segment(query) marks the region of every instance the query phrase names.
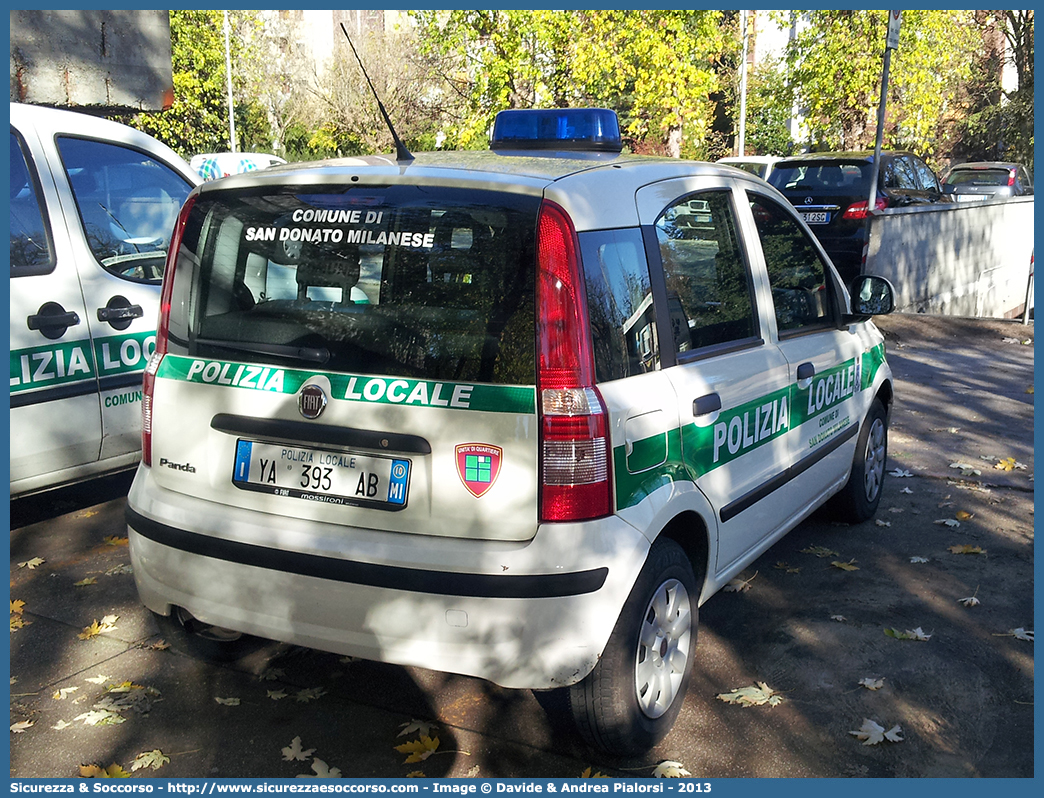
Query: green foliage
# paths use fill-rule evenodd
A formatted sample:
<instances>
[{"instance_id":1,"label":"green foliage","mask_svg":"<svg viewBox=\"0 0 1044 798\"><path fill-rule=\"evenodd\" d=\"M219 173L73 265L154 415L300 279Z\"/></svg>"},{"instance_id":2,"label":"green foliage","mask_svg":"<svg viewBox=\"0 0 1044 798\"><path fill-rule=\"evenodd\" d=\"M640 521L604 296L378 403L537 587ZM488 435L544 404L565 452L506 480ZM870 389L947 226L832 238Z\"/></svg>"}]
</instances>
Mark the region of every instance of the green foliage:
<instances>
[{"instance_id":1,"label":"green foliage","mask_svg":"<svg viewBox=\"0 0 1044 798\"><path fill-rule=\"evenodd\" d=\"M202 152L225 151L229 149L228 102L225 62L223 16L221 11L193 10L171 10L170 15L174 101L169 110L153 114L138 114L129 121L131 125L157 138L185 157ZM242 28L256 24L254 12L229 12L231 24L238 32L230 37L237 135L241 143L238 149L245 149L243 141L267 150L265 123L263 114L253 101L236 96L243 86L236 78L235 64L244 54Z\"/></svg>"},{"instance_id":2,"label":"green foliage","mask_svg":"<svg viewBox=\"0 0 1044 798\"><path fill-rule=\"evenodd\" d=\"M757 65L748 75L748 85L746 109L745 148L746 154L769 155L786 155L791 153L793 145L789 127L793 104L793 91L787 82L785 73L778 62L771 60Z\"/></svg>"},{"instance_id":3,"label":"green foliage","mask_svg":"<svg viewBox=\"0 0 1044 798\"><path fill-rule=\"evenodd\" d=\"M419 25L421 46L428 53L442 58L449 92L460 98L456 116L448 126L446 146L485 147L495 112L509 108L596 105L617 110L624 133L635 150L678 154L683 142L700 141L708 129L714 108L708 96L719 87L715 63L727 45L719 11L586 11L460 10L448 12L424 11L413 13Z\"/></svg>"},{"instance_id":4,"label":"green foliage","mask_svg":"<svg viewBox=\"0 0 1044 798\"><path fill-rule=\"evenodd\" d=\"M787 51L787 64L792 84L807 121L809 142L821 149L860 149L874 146L887 17L886 11L818 10L803 12L807 21ZM900 46L892 55L884 146L888 148L904 147L933 157L939 126L961 83L970 72L970 53L976 52L977 34L970 11L909 10L903 12Z\"/></svg>"}]
</instances>

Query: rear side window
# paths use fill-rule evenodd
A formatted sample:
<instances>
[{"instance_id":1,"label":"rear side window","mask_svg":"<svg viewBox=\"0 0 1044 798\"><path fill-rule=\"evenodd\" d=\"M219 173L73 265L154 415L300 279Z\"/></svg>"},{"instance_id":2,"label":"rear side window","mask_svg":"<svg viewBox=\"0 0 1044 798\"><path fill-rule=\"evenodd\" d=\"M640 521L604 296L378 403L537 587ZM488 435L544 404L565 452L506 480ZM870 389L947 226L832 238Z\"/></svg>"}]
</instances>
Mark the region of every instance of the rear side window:
<instances>
[{"instance_id":1,"label":"rear side window","mask_svg":"<svg viewBox=\"0 0 1044 798\"><path fill-rule=\"evenodd\" d=\"M30 168L18 136L12 130L10 142L10 265L12 277L48 273L54 269L54 257L49 228L43 213L40 199L39 182L34 170Z\"/></svg>"},{"instance_id":2,"label":"rear side window","mask_svg":"<svg viewBox=\"0 0 1044 798\"><path fill-rule=\"evenodd\" d=\"M107 142L59 136L56 141L81 218L89 247L102 266L110 273L129 280L159 283L161 278L167 250L177 215L193 186L168 166L140 151Z\"/></svg>"},{"instance_id":3,"label":"rear side window","mask_svg":"<svg viewBox=\"0 0 1044 798\"><path fill-rule=\"evenodd\" d=\"M665 276L668 306L676 351L680 353L751 338L757 335L749 271L739 242L730 191L718 191L688 196L677 201L665 210L655 225Z\"/></svg>"},{"instance_id":4,"label":"rear side window","mask_svg":"<svg viewBox=\"0 0 1044 798\"><path fill-rule=\"evenodd\" d=\"M224 192L201 196L192 209L178 265L170 327L171 351L182 345L188 354L355 373L530 385L535 382L535 230L540 198L483 191L439 187L369 186L325 192L313 189L267 193Z\"/></svg>"},{"instance_id":5,"label":"rear side window","mask_svg":"<svg viewBox=\"0 0 1044 798\"><path fill-rule=\"evenodd\" d=\"M659 347L649 272L640 231L635 228L584 233L579 236L586 286L587 301L595 356L596 380L604 382L659 369Z\"/></svg>"},{"instance_id":6,"label":"rear side window","mask_svg":"<svg viewBox=\"0 0 1044 798\"><path fill-rule=\"evenodd\" d=\"M826 268L815 247L791 215L775 203L763 197L750 194L752 211L761 243L770 283L778 329L780 336L822 326L833 321L833 305L831 292L826 275Z\"/></svg>"}]
</instances>

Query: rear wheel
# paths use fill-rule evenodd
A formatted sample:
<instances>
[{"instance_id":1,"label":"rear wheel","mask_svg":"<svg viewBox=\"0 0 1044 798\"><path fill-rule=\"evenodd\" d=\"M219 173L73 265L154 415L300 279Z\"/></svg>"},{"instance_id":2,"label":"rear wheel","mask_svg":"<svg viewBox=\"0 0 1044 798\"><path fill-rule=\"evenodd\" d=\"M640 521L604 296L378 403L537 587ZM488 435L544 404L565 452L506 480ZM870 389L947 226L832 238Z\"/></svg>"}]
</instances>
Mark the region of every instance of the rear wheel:
<instances>
[{"instance_id":1,"label":"rear wheel","mask_svg":"<svg viewBox=\"0 0 1044 798\"><path fill-rule=\"evenodd\" d=\"M697 635L698 615L698 593L691 565L680 546L669 539L659 539L654 544L597 666L585 679L570 688L570 708L579 732L589 744L611 755L628 756L644 753L669 732L681 708L690 677Z\"/></svg>"},{"instance_id":2,"label":"rear wheel","mask_svg":"<svg viewBox=\"0 0 1044 798\"><path fill-rule=\"evenodd\" d=\"M850 479L832 502L841 520L854 524L868 520L875 514L881 498L887 454L887 416L883 403L878 399L874 399L859 436Z\"/></svg>"}]
</instances>

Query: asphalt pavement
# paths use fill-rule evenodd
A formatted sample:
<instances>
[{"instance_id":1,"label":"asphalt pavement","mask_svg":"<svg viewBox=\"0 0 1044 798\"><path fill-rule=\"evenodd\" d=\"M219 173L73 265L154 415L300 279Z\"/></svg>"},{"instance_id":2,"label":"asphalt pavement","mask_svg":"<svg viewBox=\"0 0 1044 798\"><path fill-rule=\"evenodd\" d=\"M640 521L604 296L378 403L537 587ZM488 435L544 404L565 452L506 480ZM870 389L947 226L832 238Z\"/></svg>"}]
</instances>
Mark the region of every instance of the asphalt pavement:
<instances>
[{"instance_id":1,"label":"asphalt pavement","mask_svg":"<svg viewBox=\"0 0 1044 798\"><path fill-rule=\"evenodd\" d=\"M607 759L591 751L561 725L558 697L502 689L481 680L358 660L267 642L241 661L216 666L170 648L134 591L123 518L129 474L11 502L11 777L79 777L82 767L121 768L133 778L292 777L323 774L350 777L652 777L661 762L673 762L694 777L1033 777L1033 643L1021 638L1033 630L1033 327L1014 322L896 315L879 319L896 381L885 494L876 519L857 526L838 525L821 512L798 527L744 572L745 588L713 597L701 610L695 675L675 730L653 751L638 760ZM720 697L760 683L778 700L747 706ZM856 734L868 719L893 732L877 745L864 745Z\"/></svg>"}]
</instances>

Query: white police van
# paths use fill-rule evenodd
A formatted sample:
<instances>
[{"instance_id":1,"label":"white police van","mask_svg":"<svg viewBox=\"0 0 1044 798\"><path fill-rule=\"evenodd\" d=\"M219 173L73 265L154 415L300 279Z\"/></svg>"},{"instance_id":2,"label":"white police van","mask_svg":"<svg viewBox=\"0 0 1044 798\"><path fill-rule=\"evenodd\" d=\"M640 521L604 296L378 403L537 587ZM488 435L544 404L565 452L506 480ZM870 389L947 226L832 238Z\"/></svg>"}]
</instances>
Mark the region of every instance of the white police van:
<instances>
[{"instance_id":1,"label":"white police van","mask_svg":"<svg viewBox=\"0 0 1044 798\"><path fill-rule=\"evenodd\" d=\"M12 496L19 496L135 465L140 455L141 375L154 349L160 283L169 239L181 205L199 179L184 160L152 137L120 124L79 113L11 103L10 108L10 479Z\"/></svg>"},{"instance_id":2,"label":"white police van","mask_svg":"<svg viewBox=\"0 0 1044 798\"><path fill-rule=\"evenodd\" d=\"M489 151L348 159L223 179L196 189L181 212L164 281L158 341L145 377L143 459L128 499L130 547L140 599L183 641L224 641L241 632L353 656L478 676L510 688L566 689L579 731L595 746L618 755L645 750L668 732L679 710L694 661L698 607L790 529L833 496L850 521L867 520L880 502L892 381L881 336L868 318L893 306L892 288L880 277L861 278L852 301L817 242L783 196L758 178L716 165L622 154L615 113L597 109L502 112Z\"/></svg>"}]
</instances>

